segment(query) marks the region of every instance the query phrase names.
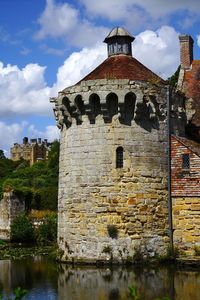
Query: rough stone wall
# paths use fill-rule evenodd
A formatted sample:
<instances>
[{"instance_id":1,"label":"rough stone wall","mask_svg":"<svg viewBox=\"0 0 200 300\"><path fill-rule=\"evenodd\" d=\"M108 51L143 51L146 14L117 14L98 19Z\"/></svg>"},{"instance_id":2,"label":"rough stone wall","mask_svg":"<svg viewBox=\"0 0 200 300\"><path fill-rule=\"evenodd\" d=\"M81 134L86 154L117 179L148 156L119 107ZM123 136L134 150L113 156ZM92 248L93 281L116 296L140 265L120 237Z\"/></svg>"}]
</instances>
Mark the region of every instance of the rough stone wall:
<instances>
[{"instance_id":1,"label":"rough stone wall","mask_svg":"<svg viewBox=\"0 0 200 300\"><path fill-rule=\"evenodd\" d=\"M105 260L122 261L131 260L139 251L142 255L151 257L157 254L163 255L168 245L167 174L167 149L166 100L166 87L156 87L146 83L132 82L128 80L99 80L84 82L80 85L68 88L55 99L55 114L58 124L61 129L58 218L58 244L63 253L62 260L75 261L94 262L98 260ZM120 105L123 106L125 95L130 91L134 93L136 97L134 117L129 125L122 124L121 120L122 116ZM72 106L76 99L77 95L81 95L86 109L86 114L80 116L81 124L77 125L73 107L63 108L61 99L66 96ZM111 122L105 122L107 95L112 91L117 95L119 106L118 113L112 117ZM94 123L90 123L87 113L90 109L88 105L90 97L94 93L98 94L101 102L102 114L97 116ZM119 146L123 147L124 161L124 168L116 168L116 150ZM146 95L153 98L146 102Z\"/></svg>"},{"instance_id":2,"label":"rough stone wall","mask_svg":"<svg viewBox=\"0 0 200 300\"><path fill-rule=\"evenodd\" d=\"M94 262L98 260L104 260L123 261L133 259L134 255L139 252L147 256L153 256L157 254L164 254L168 243L167 184L167 155L166 151L167 143L166 112L166 89L161 87L156 93L156 101L152 105L153 120L150 116L145 117L145 110L138 112L146 92L152 93L152 86L147 84L116 80L111 80L105 84L105 80L82 83L82 85L69 88L65 93L72 103L77 94L81 94L86 106L91 93L97 93L101 100L101 105L105 104L106 95L112 91L118 96L119 103L123 103L126 93L132 91L136 96L135 116L140 116L134 119L129 126L120 123L120 114L115 115L110 123L106 123L103 114L97 116L94 124L90 123L87 115L81 115L82 124L78 125L72 116L70 126L63 126L61 133L60 160L58 218L58 240L59 246L63 251L63 260L74 261ZM120 146L124 149L124 168L116 169L116 149ZM56 103L58 108L61 96L60 94Z\"/></svg>"},{"instance_id":3,"label":"rough stone wall","mask_svg":"<svg viewBox=\"0 0 200 300\"><path fill-rule=\"evenodd\" d=\"M8 191L10 192L4 192L3 198L0 202L0 239L6 240L10 240L10 228L12 220L19 214L25 211L25 206L24 201L19 200L16 195L12 192Z\"/></svg>"},{"instance_id":4,"label":"rough stone wall","mask_svg":"<svg viewBox=\"0 0 200 300\"><path fill-rule=\"evenodd\" d=\"M174 246L178 248L182 252L188 255L195 255L195 247L200 248L200 197L173 197L172 201L173 205L173 218L174 240Z\"/></svg>"}]
</instances>

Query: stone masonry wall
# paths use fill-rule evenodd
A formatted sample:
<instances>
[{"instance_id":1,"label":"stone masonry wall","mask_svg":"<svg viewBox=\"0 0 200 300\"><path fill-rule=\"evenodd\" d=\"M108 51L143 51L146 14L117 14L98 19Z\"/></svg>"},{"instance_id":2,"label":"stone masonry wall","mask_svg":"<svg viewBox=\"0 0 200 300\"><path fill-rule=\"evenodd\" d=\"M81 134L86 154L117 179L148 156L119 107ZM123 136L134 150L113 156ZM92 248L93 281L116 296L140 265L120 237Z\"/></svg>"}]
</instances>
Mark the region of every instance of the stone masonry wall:
<instances>
[{"instance_id":1,"label":"stone masonry wall","mask_svg":"<svg viewBox=\"0 0 200 300\"><path fill-rule=\"evenodd\" d=\"M200 197L175 197L171 200L173 200L173 217L174 239L174 246L176 247L184 253L188 255L195 255L195 247L200 248Z\"/></svg>"},{"instance_id":2,"label":"stone masonry wall","mask_svg":"<svg viewBox=\"0 0 200 300\"><path fill-rule=\"evenodd\" d=\"M10 228L12 220L19 214L25 211L25 206L24 201L19 200L17 196L11 191L7 191L9 192L4 192L2 201L1 199L0 202L0 239L5 240L10 240Z\"/></svg>"},{"instance_id":3,"label":"stone masonry wall","mask_svg":"<svg viewBox=\"0 0 200 300\"><path fill-rule=\"evenodd\" d=\"M162 87L156 92L156 103L150 103L153 107L154 119L145 118L145 111L141 112L140 121L132 120L130 126L120 123L120 115L115 115L110 123L106 123L102 115L97 116L94 124L90 124L87 114L81 116L82 123L78 125L72 117L70 126L63 126L61 133L58 214L58 244L63 253L62 260L92 262L99 260L107 260L120 261L133 259L134 255L139 251L144 255L153 256L157 254L164 254L168 245L167 177L167 156L166 151L167 131L165 119L166 99L166 94ZM132 91L136 96L136 115L145 92L152 93L152 86L142 83L136 83L125 80L125 85L122 81L110 80L109 85L102 81L86 82L79 86L72 87L65 91L65 95L72 101L77 94L81 94L84 103L88 103L88 97L94 92L98 94L102 103L110 91L115 92L118 97L119 103L123 103L125 93ZM118 146L123 147L124 157L124 168L116 169L116 150ZM60 94L56 103L58 107L61 96Z\"/></svg>"}]
</instances>

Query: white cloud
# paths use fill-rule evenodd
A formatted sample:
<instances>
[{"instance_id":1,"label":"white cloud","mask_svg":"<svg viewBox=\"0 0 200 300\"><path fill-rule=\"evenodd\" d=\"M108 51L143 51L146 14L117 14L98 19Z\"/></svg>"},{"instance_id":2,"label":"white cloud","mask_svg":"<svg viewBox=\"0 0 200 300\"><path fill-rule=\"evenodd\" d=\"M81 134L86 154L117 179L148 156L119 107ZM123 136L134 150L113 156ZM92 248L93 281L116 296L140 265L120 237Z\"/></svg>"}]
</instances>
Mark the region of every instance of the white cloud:
<instances>
[{"instance_id":1,"label":"white cloud","mask_svg":"<svg viewBox=\"0 0 200 300\"><path fill-rule=\"evenodd\" d=\"M62 36L71 31L76 25L78 21L78 17L79 11L72 7L67 3L59 4L55 4L53 0L47 0L45 9L38 21L41 27L36 36L39 40L47 36L51 36L56 37Z\"/></svg>"},{"instance_id":2,"label":"white cloud","mask_svg":"<svg viewBox=\"0 0 200 300\"><path fill-rule=\"evenodd\" d=\"M197 44L200 48L200 34L198 35L197 36Z\"/></svg>"},{"instance_id":3,"label":"white cloud","mask_svg":"<svg viewBox=\"0 0 200 300\"><path fill-rule=\"evenodd\" d=\"M38 20L40 27L39 31L36 33L35 38L38 39L43 39L47 37L57 38L60 37L66 41L68 45L83 47L87 45L90 46L95 43L100 39L103 39L108 30L102 26L96 26L87 20L81 18L79 11L72 6L67 3L57 3L53 0L46 0L46 6L44 11Z\"/></svg>"},{"instance_id":4,"label":"white cloud","mask_svg":"<svg viewBox=\"0 0 200 300\"><path fill-rule=\"evenodd\" d=\"M58 140L60 136L60 131L57 126L50 125L45 127L44 131L39 130L34 126L36 125L32 124L28 126L27 130L30 137L31 138L35 138L39 137L44 139L44 138L48 139L49 142L51 142L57 139Z\"/></svg>"},{"instance_id":5,"label":"white cloud","mask_svg":"<svg viewBox=\"0 0 200 300\"><path fill-rule=\"evenodd\" d=\"M101 43L102 44L96 44L95 47L91 48L84 48L80 51L79 52L75 52L72 54L65 60L63 65L58 69L57 76L57 81L53 87L52 94L56 94L56 92L61 90L71 85L76 83L101 63L107 56L106 46L105 45Z\"/></svg>"},{"instance_id":6,"label":"white cloud","mask_svg":"<svg viewBox=\"0 0 200 300\"><path fill-rule=\"evenodd\" d=\"M19 114L31 114L50 115L51 107L49 103L50 89L46 84L44 77L45 67L42 67L37 64L30 64L26 65L23 69L20 69L16 66L12 66L10 65L4 66L2 62L0 62L0 104L1 102L0 111L0 116L18 113Z\"/></svg>"},{"instance_id":7,"label":"white cloud","mask_svg":"<svg viewBox=\"0 0 200 300\"><path fill-rule=\"evenodd\" d=\"M0 144L1 142L0 148L6 152L5 154L8 156L9 156L9 149L15 142L19 141L21 135L23 131L25 126L26 126L26 122L16 123L11 124L7 124L3 122L0 122Z\"/></svg>"},{"instance_id":8,"label":"white cloud","mask_svg":"<svg viewBox=\"0 0 200 300\"><path fill-rule=\"evenodd\" d=\"M178 0L174 1L170 0L169 1L163 0L147 0L149 1L143 0L103 0L99 1L87 0L80 0L81 3L84 4L89 16L100 16L105 17L111 20L126 20L127 15L132 14L136 8L142 9L145 12L150 16L154 18L159 18L163 16L167 15L176 11L181 11L186 10L189 12L200 12L199 0L193 0L190 1L186 0Z\"/></svg>"},{"instance_id":9,"label":"white cloud","mask_svg":"<svg viewBox=\"0 0 200 300\"><path fill-rule=\"evenodd\" d=\"M174 73L177 68L179 64L179 48L178 33L171 27L167 26L163 26L155 32L148 30L141 33L137 36L133 44L133 54L139 61L165 79Z\"/></svg>"}]
</instances>

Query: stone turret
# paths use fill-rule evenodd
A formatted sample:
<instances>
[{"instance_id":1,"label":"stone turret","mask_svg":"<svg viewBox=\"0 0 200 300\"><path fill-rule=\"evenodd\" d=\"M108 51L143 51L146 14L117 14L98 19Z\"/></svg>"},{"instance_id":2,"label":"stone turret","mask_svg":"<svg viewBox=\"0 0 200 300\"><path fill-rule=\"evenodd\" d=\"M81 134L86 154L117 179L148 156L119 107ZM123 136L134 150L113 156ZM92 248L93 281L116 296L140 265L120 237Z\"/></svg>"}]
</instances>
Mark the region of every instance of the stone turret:
<instances>
[{"instance_id":1,"label":"stone turret","mask_svg":"<svg viewBox=\"0 0 200 300\"><path fill-rule=\"evenodd\" d=\"M105 40L108 44L108 58L100 65L78 83L61 91L56 98L51 99L55 103L54 112L58 127L61 129L60 148L59 178L58 221L58 244L63 253L62 260L91 262L102 261L124 261L133 259L138 250L144 255L154 256L165 252L168 244L167 181L167 123L166 119L167 85L163 80L131 56L130 47L126 54L122 46L122 54L117 50L112 52L109 48L113 41L118 45L122 37L119 33L125 32L118 28L113 30ZM123 35L123 41L131 44L133 38L129 35ZM174 105L174 119L179 120L178 107Z\"/></svg>"},{"instance_id":2,"label":"stone turret","mask_svg":"<svg viewBox=\"0 0 200 300\"><path fill-rule=\"evenodd\" d=\"M134 41L135 38L130 35L125 29L120 27L117 27L113 29L105 39L104 42L107 43L108 51L108 56L113 55L122 54L131 55L132 57L132 49L131 45L132 41Z\"/></svg>"}]
</instances>

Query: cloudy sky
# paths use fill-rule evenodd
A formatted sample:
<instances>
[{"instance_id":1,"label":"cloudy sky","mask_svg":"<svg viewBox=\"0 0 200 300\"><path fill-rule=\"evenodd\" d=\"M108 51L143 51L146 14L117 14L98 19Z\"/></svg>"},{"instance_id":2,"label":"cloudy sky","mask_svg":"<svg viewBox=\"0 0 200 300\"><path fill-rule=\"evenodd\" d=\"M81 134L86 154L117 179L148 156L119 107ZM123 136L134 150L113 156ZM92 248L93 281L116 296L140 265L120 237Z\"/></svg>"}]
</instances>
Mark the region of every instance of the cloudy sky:
<instances>
[{"instance_id":1,"label":"cloudy sky","mask_svg":"<svg viewBox=\"0 0 200 300\"><path fill-rule=\"evenodd\" d=\"M106 45L101 42L114 26L123 26L136 38L133 44L133 54L136 58L163 78L167 78L173 74L179 64L179 49L178 34L191 34L195 42L194 53L196 59L200 59L200 9L199 0L102 0L98 1L92 0L0 0L0 147L8 156L10 146L15 142L20 143L25 135L31 138L41 137L53 140L59 137L59 133L56 127L49 98L57 95L58 91L78 81L106 58Z\"/></svg>"}]
</instances>

